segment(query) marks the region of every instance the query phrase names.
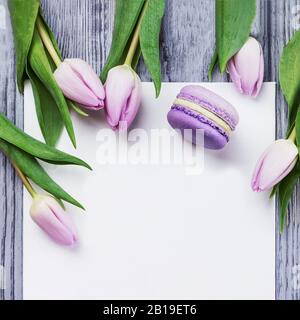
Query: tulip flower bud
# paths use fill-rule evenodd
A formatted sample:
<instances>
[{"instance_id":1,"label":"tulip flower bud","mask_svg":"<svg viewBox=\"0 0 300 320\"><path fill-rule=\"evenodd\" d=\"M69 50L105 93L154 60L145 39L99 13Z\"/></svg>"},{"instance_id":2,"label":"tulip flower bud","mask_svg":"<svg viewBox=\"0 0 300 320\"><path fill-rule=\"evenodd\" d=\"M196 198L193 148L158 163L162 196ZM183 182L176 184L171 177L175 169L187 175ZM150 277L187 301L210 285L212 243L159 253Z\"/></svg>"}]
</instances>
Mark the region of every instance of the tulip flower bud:
<instances>
[{"instance_id":1,"label":"tulip flower bud","mask_svg":"<svg viewBox=\"0 0 300 320\"><path fill-rule=\"evenodd\" d=\"M99 78L95 72L88 63L80 59L65 59L58 67L54 73L54 76L59 86L63 92L65 96L71 100L76 102L88 109L97 110L102 109L104 106L105 93L104 88Z\"/></svg>"},{"instance_id":2,"label":"tulip flower bud","mask_svg":"<svg viewBox=\"0 0 300 320\"><path fill-rule=\"evenodd\" d=\"M263 53L262 48L260 44L255 38L249 37L249 38L242 48L239 51L228 63L228 70L231 78L233 82L239 91L244 94L255 97L259 94L262 86L264 74L264 66Z\"/></svg>"},{"instance_id":3,"label":"tulip flower bud","mask_svg":"<svg viewBox=\"0 0 300 320\"><path fill-rule=\"evenodd\" d=\"M127 65L122 65L113 68L109 71L105 85L105 91L106 95L105 104L107 123L114 129L120 129L119 124L121 122L127 123L127 128L131 125L136 115L141 103L141 81L139 77L131 67Z\"/></svg>"},{"instance_id":4,"label":"tulip flower bud","mask_svg":"<svg viewBox=\"0 0 300 320\"><path fill-rule=\"evenodd\" d=\"M270 189L274 186L290 173L294 167L298 159L298 149L292 140L288 140L283 139L275 141L271 146L270 145L261 157L258 162L255 169L252 180L252 187L253 191L264 191Z\"/></svg>"},{"instance_id":5,"label":"tulip flower bud","mask_svg":"<svg viewBox=\"0 0 300 320\"><path fill-rule=\"evenodd\" d=\"M71 219L54 198L50 196L37 195L33 198L33 202L30 210L30 214L32 218L39 227L50 236L53 240L59 244L69 246L74 244L77 240L77 232L73 223Z\"/></svg>"}]
</instances>

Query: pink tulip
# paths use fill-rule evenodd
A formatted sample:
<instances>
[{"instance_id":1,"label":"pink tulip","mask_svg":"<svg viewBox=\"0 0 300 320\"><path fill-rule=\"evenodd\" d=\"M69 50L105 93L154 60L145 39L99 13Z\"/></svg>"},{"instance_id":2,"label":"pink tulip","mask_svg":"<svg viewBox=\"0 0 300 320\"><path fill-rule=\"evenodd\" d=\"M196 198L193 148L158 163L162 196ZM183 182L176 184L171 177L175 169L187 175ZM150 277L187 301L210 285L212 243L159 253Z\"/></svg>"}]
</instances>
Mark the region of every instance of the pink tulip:
<instances>
[{"instance_id":1,"label":"pink tulip","mask_svg":"<svg viewBox=\"0 0 300 320\"><path fill-rule=\"evenodd\" d=\"M228 70L231 78L238 90L243 94L255 97L259 94L262 86L264 74L264 67L263 52L262 48L260 44L255 38L250 37L244 45L234 57L229 61L228 66Z\"/></svg>"},{"instance_id":2,"label":"pink tulip","mask_svg":"<svg viewBox=\"0 0 300 320\"><path fill-rule=\"evenodd\" d=\"M293 141L281 139L276 141L270 146L266 150L261 157L258 162L255 169L252 180L252 190L258 192L268 190L274 186L290 173L294 167L297 161L298 157L298 150L296 146Z\"/></svg>"},{"instance_id":3,"label":"pink tulip","mask_svg":"<svg viewBox=\"0 0 300 320\"><path fill-rule=\"evenodd\" d=\"M141 103L141 81L139 77L129 65L121 65L113 68L109 71L105 85L106 98L105 103L107 123L114 129L120 129L119 124L121 122L125 122L125 126L128 128L132 123L136 115Z\"/></svg>"},{"instance_id":4,"label":"pink tulip","mask_svg":"<svg viewBox=\"0 0 300 320\"><path fill-rule=\"evenodd\" d=\"M65 96L71 100L76 102L88 109L97 110L102 109L104 106L105 93L104 88L99 78L95 72L88 63L80 59L65 59L58 67L54 73L54 76L59 86L63 92Z\"/></svg>"},{"instance_id":5,"label":"pink tulip","mask_svg":"<svg viewBox=\"0 0 300 320\"><path fill-rule=\"evenodd\" d=\"M59 244L69 246L73 245L78 239L77 232L73 223L69 215L65 212L54 198L50 196L37 195L33 199L33 203L31 207L30 212L32 218L39 227L50 236L53 240Z\"/></svg>"}]
</instances>

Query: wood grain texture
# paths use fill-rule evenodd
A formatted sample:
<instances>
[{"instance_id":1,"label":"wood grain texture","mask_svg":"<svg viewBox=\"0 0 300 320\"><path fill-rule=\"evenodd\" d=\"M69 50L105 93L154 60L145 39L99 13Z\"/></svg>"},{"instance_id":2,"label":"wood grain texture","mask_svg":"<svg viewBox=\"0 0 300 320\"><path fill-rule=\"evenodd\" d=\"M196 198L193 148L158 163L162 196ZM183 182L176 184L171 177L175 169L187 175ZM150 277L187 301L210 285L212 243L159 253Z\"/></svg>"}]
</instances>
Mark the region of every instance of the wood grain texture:
<instances>
[{"instance_id":1,"label":"wood grain texture","mask_svg":"<svg viewBox=\"0 0 300 320\"><path fill-rule=\"evenodd\" d=\"M0 153L0 265L5 266L6 286L6 290L0 290L0 299L10 299L14 298L18 299L22 297L22 280L21 276L22 268L22 186L16 176L10 164L4 156ZM23 105L22 98L16 91L14 52L11 27L9 21L9 17L7 13L7 6L6 1L0 0L2 15L2 22L5 11L5 23L1 24L0 33L0 111L5 112L9 118L22 128L23 125Z\"/></svg>"},{"instance_id":2,"label":"wood grain texture","mask_svg":"<svg viewBox=\"0 0 300 320\"><path fill-rule=\"evenodd\" d=\"M209 63L214 50L214 0L167 0L167 7L161 34L161 51L162 73L164 81L207 81L207 75ZM42 5L45 13L46 19L56 35L64 57L79 57L88 61L99 73L109 52L113 23L114 0L42 0ZM21 186L10 165L4 157L0 154L0 265L5 265L7 290L0 290L0 299L20 299L22 295L22 191ZM283 47L295 31L295 23L294 12L300 4L300 0L257 0L258 13L253 28L253 35L257 37L263 45L266 69L265 76L265 81L278 81L278 63ZM281 299L300 299L300 290L295 290L294 283L293 267L300 264L300 248L299 197L298 187L290 207L289 224L285 234L280 237L277 227L276 238L276 298ZM0 110L5 112L18 126L23 127L23 104L22 97L16 92L14 55L12 35L7 8L7 0L0 0L0 12L3 5L6 13L6 28L0 27ZM285 134L287 109L280 91L277 86L277 136L281 137ZM142 61L137 68L143 80L149 80L149 76ZM228 81L226 75L222 76L217 71L214 75L213 81ZM278 211L276 219L278 223Z\"/></svg>"}]
</instances>

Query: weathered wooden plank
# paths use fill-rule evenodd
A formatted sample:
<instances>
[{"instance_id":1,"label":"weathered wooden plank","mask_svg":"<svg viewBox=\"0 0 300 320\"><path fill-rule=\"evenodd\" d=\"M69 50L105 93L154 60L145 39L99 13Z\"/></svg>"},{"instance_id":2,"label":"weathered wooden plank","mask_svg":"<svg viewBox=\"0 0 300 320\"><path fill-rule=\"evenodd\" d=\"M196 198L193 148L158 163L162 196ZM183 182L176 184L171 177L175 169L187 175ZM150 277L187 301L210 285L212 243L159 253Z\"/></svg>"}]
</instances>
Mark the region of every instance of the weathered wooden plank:
<instances>
[{"instance_id":1,"label":"weathered wooden plank","mask_svg":"<svg viewBox=\"0 0 300 320\"><path fill-rule=\"evenodd\" d=\"M162 71L164 81L207 81L207 71L214 48L214 0L168 0L161 38L161 49ZM41 0L46 18L57 37L64 56L69 57L80 57L90 62L99 73L109 52L113 22L114 0ZM0 290L0 299L20 298L22 294L22 283L21 279L22 265L22 213L21 186L5 158L0 154L0 265L5 265L7 277L7 291ZM296 5L300 4L300 0L258 0L258 13L252 33L263 43L266 66L265 80L274 81L278 79L277 74L279 57L284 45L294 32L293 17L292 12ZM299 229L299 205L297 201L299 191L296 192L290 212L292 222L283 236L279 235L277 230L276 242L277 248L276 261L277 267L276 274L277 290L276 294L277 298L299 299L300 295L299 290L293 289L293 277L292 270L295 265L300 264L299 255L300 234ZM21 127L23 122L22 98L16 91L14 76L14 56L11 29L7 15L6 28L0 27L0 61L6 63L0 63L0 110L6 112L9 117ZM277 136L283 136L286 126L286 108L283 97L278 87L277 92ZM149 80L149 76L142 61L138 69L143 80ZM220 76L217 72L214 76L214 81L226 80L227 76ZM0 0L0 6L6 6L7 0Z\"/></svg>"},{"instance_id":2,"label":"weathered wooden plank","mask_svg":"<svg viewBox=\"0 0 300 320\"><path fill-rule=\"evenodd\" d=\"M20 183L11 167L10 163L0 154L0 161L0 243L1 247L0 256L0 264L5 267L6 284L7 286L6 290L0 290L0 299L4 299L21 298L22 288L21 274L22 258L22 192ZM3 17L0 32L0 51L0 110L6 113L9 118L22 128L23 125L23 107L22 99L18 93L16 93L14 53L11 28L8 14L6 1L0 0L1 10Z\"/></svg>"}]
</instances>

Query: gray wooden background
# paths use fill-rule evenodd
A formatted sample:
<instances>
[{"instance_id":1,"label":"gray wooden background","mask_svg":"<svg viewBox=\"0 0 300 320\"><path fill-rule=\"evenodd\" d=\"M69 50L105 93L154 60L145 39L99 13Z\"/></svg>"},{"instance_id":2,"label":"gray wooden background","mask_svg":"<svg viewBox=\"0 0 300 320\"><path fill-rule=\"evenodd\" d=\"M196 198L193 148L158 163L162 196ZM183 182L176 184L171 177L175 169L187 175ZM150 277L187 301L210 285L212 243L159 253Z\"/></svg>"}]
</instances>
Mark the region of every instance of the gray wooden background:
<instances>
[{"instance_id":1,"label":"gray wooden background","mask_svg":"<svg viewBox=\"0 0 300 320\"><path fill-rule=\"evenodd\" d=\"M214 0L166 0L167 6L161 36L161 54L163 81L207 81L207 71L214 48ZM42 0L42 5L48 22L55 34L65 57L79 57L89 61L99 74L109 51L113 24L114 0ZM0 299L22 299L22 187L5 157L1 153L0 158L0 278L4 265L6 290L0 289ZM300 1L292 0L257 0L257 16L253 29L253 33L263 45L266 66L265 81L278 81L278 63L283 47L299 26ZM300 299L300 288L297 288L297 275L300 279L300 214L298 198L300 190L296 190L290 210L289 225L284 235L280 236L277 227L276 238L276 298L281 299ZM7 0L0 0L0 109L19 126L23 126L23 98L16 90L14 52L14 48L9 15L7 8ZM277 136L283 136L286 128L286 105L278 87L277 92ZM148 75L142 62L138 68L143 80L150 80ZM215 74L214 81L227 81L227 78Z\"/></svg>"}]
</instances>

